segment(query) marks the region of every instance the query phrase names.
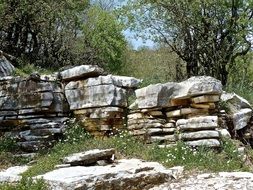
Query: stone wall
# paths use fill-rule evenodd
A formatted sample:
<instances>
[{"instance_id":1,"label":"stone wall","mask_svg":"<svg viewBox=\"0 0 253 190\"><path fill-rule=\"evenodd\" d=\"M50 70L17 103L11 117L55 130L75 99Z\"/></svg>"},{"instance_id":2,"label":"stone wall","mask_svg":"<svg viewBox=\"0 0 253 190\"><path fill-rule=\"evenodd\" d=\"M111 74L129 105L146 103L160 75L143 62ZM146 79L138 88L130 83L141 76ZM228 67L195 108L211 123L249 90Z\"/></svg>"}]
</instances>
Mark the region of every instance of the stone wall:
<instances>
[{"instance_id":1,"label":"stone wall","mask_svg":"<svg viewBox=\"0 0 253 190\"><path fill-rule=\"evenodd\" d=\"M171 83L150 85L141 89L136 90L136 102L130 107L132 108L128 117L128 128L133 135L136 136L143 137L146 141L151 143L155 142L159 143L161 147L173 144L178 140L185 141L187 144L195 146L204 145L216 147L220 147L220 137L219 133L216 129L218 128L218 119L217 115L218 111L218 104L222 90L222 85L219 81L211 77L193 77L180 83Z\"/></svg>"},{"instance_id":2,"label":"stone wall","mask_svg":"<svg viewBox=\"0 0 253 190\"><path fill-rule=\"evenodd\" d=\"M248 135L249 137L246 143L252 140L250 121L252 113L251 106L237 95L229 96L224 93L220 81L208 76L194 77L179 83L170 82L163 84L156 84L138 89L141 80L132 77L105 75L103 70L97 66L81 65L52 75L44 76L35 73L26 78L9 76L1 76L0 81L0 135L11 136L17 139L18 143L24 150L33 151L52 145L62 134L67 127L66 123L71 117L75 117L79 124L94 136L101 137L113 135L122 129L127 129L129 133L150 143L158 143L160 147L169 146L180 140L192 146L206 145L212 147L221 147L221 136L225 134L236 138L240 136L241 140ZM219 108L220 102L225 102L231 108L229 113ZM7 67L11 70L4 73L11 73L13 67ZM229 123L228 118L232 121L232 129ZM134 98L134 103L130 104Z\"/></svg>"}]
</instances>

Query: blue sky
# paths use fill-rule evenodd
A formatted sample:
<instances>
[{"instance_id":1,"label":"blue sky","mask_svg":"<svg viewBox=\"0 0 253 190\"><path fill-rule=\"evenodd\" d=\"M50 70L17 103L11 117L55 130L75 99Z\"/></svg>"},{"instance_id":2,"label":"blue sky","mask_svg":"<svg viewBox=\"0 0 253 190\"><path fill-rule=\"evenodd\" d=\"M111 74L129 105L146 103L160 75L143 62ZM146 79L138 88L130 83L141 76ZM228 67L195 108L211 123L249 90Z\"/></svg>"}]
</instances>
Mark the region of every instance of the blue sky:
<instances>
[{"instance_id":1,"label":"blue sky","mask_svg":"<svg viewBox=\"0 0 253 190\"><path fill-rule=\"evenodd\" d=\"M123 32L125 36L128 41L133 47L135 49L137 49L144 46L146 47L150 47L151 48L155 46L155 43L151 40L144 40L141 38L136 38L135 36L135 32L128 30L126 30Z\"/></svg>"},{"instance_id":2,"label":"blue sky","mask_svg":"<svg viewBox=\"0 0 253 190\"><path fill-rule=\"evenodd\" d=\"M146 47L150 47L151 48L155 46L155 43L151 40L144 40L141 38L140 37L136 38L135 36L135 32L131 31L128 29L129 30L125 30L123 33L125 36L128 42L132 45L134 49L137 49L144 46ZM116 0L119 2L115 5L117 6L120 6L126 4L127 0Z\"/></svg>"}]
</instances>

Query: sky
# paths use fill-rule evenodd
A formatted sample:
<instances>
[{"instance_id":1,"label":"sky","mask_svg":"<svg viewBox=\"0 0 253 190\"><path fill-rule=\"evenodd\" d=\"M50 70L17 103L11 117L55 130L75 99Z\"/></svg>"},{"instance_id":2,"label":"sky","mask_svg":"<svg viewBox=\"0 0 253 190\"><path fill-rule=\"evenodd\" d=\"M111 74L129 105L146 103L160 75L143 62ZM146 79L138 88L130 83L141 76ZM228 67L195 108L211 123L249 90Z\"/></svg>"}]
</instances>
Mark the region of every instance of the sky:
<instances>
[{"instance_id":1,"label":"sky","mask_svg":"<svg viewBox=\"0 0 253 190\"><path fill-rule=\"evenodd\" d=\"M127 40L135 50L139 49L139 48L144 46L147 47L151 48L155 47L155 43L151 40L144 40L141 38L140 37L136 38L135 33L134 31L130 31L128 28L127 30L123 31L123 33L125 36ZM117 0L118 2L119 3L115 6L121 6L125 4L126 4L127 0Z\"/></svg>"},{"instance_id":2,"label":"sky","mask_svg":"<svg viewBox=\"0 0 253 190\"><path fill-rule=\"evenodd\" d=\"M123 33L125 36L127 40L135 50L139 49L139 48L144 46L147 47L151 48L155 47L155 43L151 40L144 40L141 38L140 37L138 38L135 37L135 32L131 31L128 29L129 30L125 30Z\"/></svg>"}]
</instances>

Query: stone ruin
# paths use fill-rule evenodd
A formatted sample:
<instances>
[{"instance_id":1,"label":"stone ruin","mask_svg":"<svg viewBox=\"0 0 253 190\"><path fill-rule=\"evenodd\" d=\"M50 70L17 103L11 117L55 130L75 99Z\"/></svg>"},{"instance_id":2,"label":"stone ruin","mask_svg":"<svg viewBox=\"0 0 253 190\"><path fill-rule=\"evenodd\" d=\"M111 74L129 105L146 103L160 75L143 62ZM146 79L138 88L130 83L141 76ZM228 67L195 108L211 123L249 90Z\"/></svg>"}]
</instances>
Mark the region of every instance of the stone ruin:
<instances>
[{"instance_id":1,"label":"stone ruin","mask_svg":"<svg viewBox=\"0 0 253 190\"><path fill-rule=\"evenodd\" d=\"M136 90L136 100L128 116L128 127L127 127L134 136L141 136L149 143L158 142L160 147L165 147L163 146L174 144L179 140L185 141L185 143L193 146L206 145L212 147L220 147L220 136L217 130L218 126L218 104L222 90L222 85L219 81L211 77L193 77L180 83L171 83L150 85L141 89Z\"/></svg>"},{"instance_id":2,"label":"stone ruin","mask_svg":"<svg viewBox=\"0 0 253 190\"><path fill-rule=\"evenodd\" d=\"M97 66L83 65L75 67L50 75L41 76L37 73L33 73L28 77L24 78L17 76L8 76L13 70L13 66L5 66L10 64L5 58L1 58L0 63L0 78L0 135L10 136L15 138L20 146L27 151L33 151L53 145L63 135L69 119L74 117L89 133L97 137L103 137L112 135L123 129L128 130L130 134L143 140L147 143L157 143L161 147L171 146L180 140L191 146L198 146L205 145L211 147L221 147L221 136L227 136L239 139L243 142L252 144L253 132L251 127L253 123L251 106L247 101L237 95L223 92L221 82L209 76L193 77L185 81L178 83L171 82L163 84L154 84L138 89L141 80L132 77L105 75L103 70ZM225 103L226 110L220 107L221 103Z\"/></svg>"}]
</instances>

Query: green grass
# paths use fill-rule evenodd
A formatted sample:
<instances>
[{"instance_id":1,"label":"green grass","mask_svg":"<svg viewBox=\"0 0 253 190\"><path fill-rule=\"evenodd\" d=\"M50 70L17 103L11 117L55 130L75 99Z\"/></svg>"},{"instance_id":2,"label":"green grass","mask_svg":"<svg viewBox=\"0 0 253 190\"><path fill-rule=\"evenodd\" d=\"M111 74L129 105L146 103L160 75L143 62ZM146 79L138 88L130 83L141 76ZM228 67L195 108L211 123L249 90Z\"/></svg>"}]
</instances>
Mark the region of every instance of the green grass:
<instances>
[{"instance_id":1,"label":"green grass","mask_svg":"<svg viewBox=\"0 0 253 190\"><path fill-rule=\"evenodd\" d=\"M222 150L209 149L205 147L201 147L197 149L193 149L180 142L179 141L175 147L165 148L160 148L155 144L148 145L139 140L129 136L127 132L122 132L118 135L114 137L103 139L96 139L91 137L84 132L80 133L80 129L77 125L73 131L68 133L72 138L67 138L62 142L59 143L46 153L41 153L37 158L37 162L22 176L29 177L39 175L49 171L53 170L55 165L62 163L61 159L66 156L73 153L89 150L97 148L101 149L108 148L115 148L117 153L116 158L138 158L150 161L156 161L161 163L168 167L172 167L178 165L185 166L186 170L190 170L219 171L248 171L249 169L243 162L238 153L235 144L230 140L225 140L223 144ZM71 141L68 139L76 139ZM75 136L75 129L77 133Z\"/></svg>"},{"instance_id":2,"label":"green grass","mask_svg":"<svg viewBox=\"0 0 253 190\"><path fill-rule=\"evenodd\" d=\"M92 137L86 133L78 125L74 125L66 131L66 138L57 144L50 150L40 152L36 158L36 161L28 171L23 174L23 180L15 186L6 184L0 185L0 189L8 190L17 189L46 189L45 185L43 181L36 182L31 182L31 177L43 174L54 169L55 165L62 163L62 158L70 154L97 148L101 149L110 148L115 148L117 153L116 154L116 159L127 158L138 158L150 161L156 161L162 163L165 167L184 166L187 171L201 171L208 172L231 171L249 171L250 169L242 160L237 151L237 147L233 141L226 139L223 144L222 149L219 150L209 149L205 147L199 147L198 149L194 149L187 146L182 142L178 142L176 146L168 148L159 148L157 144L152 144L148 145L128 135L128 133L123 131L116 136L110 138L98 139ZM251 156L253 159L253 153L251 149Z\"/></svg>"},{"instance_id":3,"label":"green grass","mask_svg":"<svg viewBox=\"0 0 253 190\"><path fill-rule=\"evenodd\" d=\"M30 178L22 178L22 179L19 183L15 184L0 184L0 189L3 190L44 190L48 189L48 188L46 184L43 179L37 180L33 180Z\"/></svg>"},{"instance_id":4,"label":"green grass","mask_svg":"<svg viewBox=\"0 0 253 190\"><path fill-rule=\"evenodd\" d=\"M51 74L53 73L53 69L47 69L33 65L34 64L22 64L22 65L16 68L15 69L14 74L12 75L17 76L25 77L35 72L37 72L42 75L43 74Z\"/></svg>"}]
</instances>

